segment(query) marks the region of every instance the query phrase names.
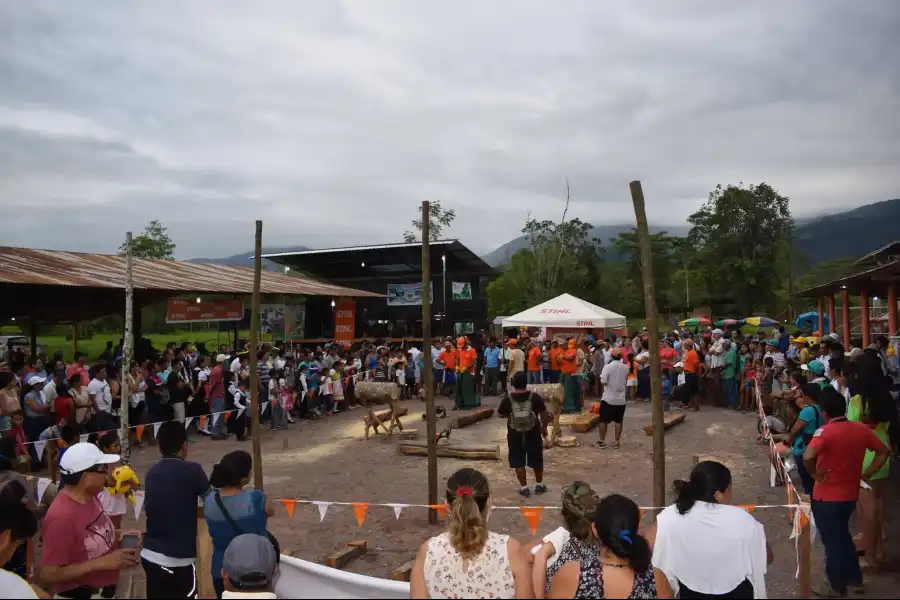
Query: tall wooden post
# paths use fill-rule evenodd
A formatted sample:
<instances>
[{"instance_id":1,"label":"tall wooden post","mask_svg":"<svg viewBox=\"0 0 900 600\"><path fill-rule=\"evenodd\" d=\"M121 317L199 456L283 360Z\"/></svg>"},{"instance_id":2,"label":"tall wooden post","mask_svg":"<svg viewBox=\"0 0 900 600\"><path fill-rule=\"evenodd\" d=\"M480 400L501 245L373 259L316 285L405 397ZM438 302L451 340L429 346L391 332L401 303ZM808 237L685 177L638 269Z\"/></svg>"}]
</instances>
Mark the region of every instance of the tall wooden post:
<instances>
[{"instance_id":1,"label":"tall wooden post","mask_svg":"<svg viewBox=\"0 0 900 600\"><path fill-rule=\"evenodd\" d=\"M120 441L122 462L127 465L130 461L130 443L129 402L131 390L128 385L128 377L132 353L133 315L133 267L132 232L126 232L125 274L125 305L123 351L121 366L121 402L120 406L122 431Z\"/></svg>"},{"instance_id":2,"label":"tall wooden post","mask_svg":"<svg viewBox=\"0 0 900 600\"><path fill-rule=\"evenodd\" d=\"M259 379L256 355L258 348L260 323L259 319L260 291L261 282L262 220L256 220L254 278L251 308L250 355L249 365L251 394L251 427L253 458L253 472L255 489L263 490L263 477L260 432L260 416Z\"/></svg>"},{"instance_id":3,"label":"tall wooden post","mask_svg":"<svg viewBox=\"0 0 900 600\"><path fill-rule=\"evenodd\" d=\"M869 295L867 290L862 290L860 294L861 322L862 331L861 333L863 349L867 349L870 344L870 320L869 311L870 313Z\"/></svg>"},{"instance_id":4,"label":"tall wooden post","mask_svg":"<svg viewBox=\"0 0 900 600\"><path fill-rule=\"evenodd\" d=\"M841 292L842 314L842 331L845 351L849 351L851 346L850 345L851 340L850 331L849 296L848 291L844 288Z\"/></svg>"},{"instance_id":5,"label":"tall wooden post","mask_svg":"<svg viewBox=\"0 0 900 600\"><path fill-rule=\"evenodd\" d=\"M426 432L428 443L428 504L433 506L438 504L438 494L436 440L436 423L432 363L430 359L431 345L431 309L430 286L431 278L430 255L430 204L428 200L422 202L422 313L423 351L428 353L425 362L424 385L426 397ZM438 516L437 510L429 509L429 524L437 524Z\"/></svg>"},{"instance_id":6,"label":"tall wooden post","mask_svg":"<svg viewBox=\"0 0 900 600\"><path fill-rule=\"evenodd\" d=\"M887 298L888 318L889 330L888 335L892 336L896 335L898 326L897 311L897 291L895 283L888 283L887 292Z\"/></svg>"},{"instance_id":7,"label":"tall wooden post","mask_svg":"<svg viewBox=\"0 0 900 600\"><path fill-rule=\"evenodd\" d=\"M73 361L74 359L74 355L77 351L78 331L78 326L77 322L73 322L71 326L72 345L72 349Z\"/></svg>"},{"instance_id":8,"label":"tall wooden post","mask_svg":"<svg viewBox=\"0 0 900 600\"><path fill-rule=\"evenodd\" d=\"M824 336L825 334L824 320L823 297L818 295L817 302L817 310L818 332L820 336Z\"/></svg>"},{"instance_id":9,"label":"tall wooden post","mask_svg":"<svg viewBox=\"0 0 900 600\"><path fill-rule=\"evenodd\" d=\"M835 298L833 294L829 294L827 298L827 304L829 323L828 328L830 333L837 332L837 326L835 304Z\"/></svg>"},{"instance_id":10,"label":"tall wooden post","mask_svg":"<svg viewBox=\"0 0 900 600\"><path fill-rule=\"evenodd\" d=\"M664 414L661 391L661 372L659 331L657 323L658 315L655 294L655 282L653 272L652 250L645 208L644 197L640 181L633 181L629 184L633 202L637 225L637 235L640 248L646 319L649 336L653 435L653 474L654 478L653 495L654 506L659 507L665 506L666 497L665 468L665 443Z\"/></svg>"}]
</instances>

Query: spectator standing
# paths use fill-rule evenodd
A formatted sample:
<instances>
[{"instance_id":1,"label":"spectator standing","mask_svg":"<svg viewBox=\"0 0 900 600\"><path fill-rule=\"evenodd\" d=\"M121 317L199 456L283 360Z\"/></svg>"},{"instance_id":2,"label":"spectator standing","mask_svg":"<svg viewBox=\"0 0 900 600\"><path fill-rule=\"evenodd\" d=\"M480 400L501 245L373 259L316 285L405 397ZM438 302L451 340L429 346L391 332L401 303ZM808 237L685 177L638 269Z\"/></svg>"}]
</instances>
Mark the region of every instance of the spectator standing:
<instances>
[{"instance_id":1,"label":"spectator standing","mask_svg":"<svg viewBox=\"0 0 900 600\"><path fill-rule=\"evenodd\" d=\"M798 416L789 433L772 435L774 441L787 443L791 445L797 468L805 493L812 497L815 483L811 473L807 470L803 459L803 455L809 443L818 429L825 423L818 405L818 400L821 388L817 384L805 383L802 387L801 396L795 401L798 412Z\"/></svg>"},{"instance_id":2,"label":"spectator standing","mask_svg":"<svg viewBox=\"0 0 900 600\"><path fill-rule=\"evenodd\" d=\"M542 384L541 371L542 352L539 345L533 341L529 341L527 348L527 367L528 371L527 380L528 384Z\"/></svg>"},{"instance_id":3,"label":"spectator standing","mask_svg":"<svg viewBox=\"0 0 900 600\"><path fill-rule=\"evenodd\" d=\"M43 544L38 575L42 581L50 585L55 597L76 599L93 597L114 598L119 571L137 565L137 549L118 549L117 535L112 522L103 510L98 495L106 485L107 466L120 460L120 456L104 454L95 444L77 443L68 448L60 462L60 474L65 486L54 499L45 517L42 527Z\"/></svg>"},{"instance_id":4,"label":"spectator standing","mask_svg":"<svg viewBox=\"0 0 900 600\"><path fill-rule=\"evenodd\" d=\"M86 382L81 372L72 375L68 380L68 388L74 404L76 424L81 431L87 428L93 415L92 403L87 390Z\"/></svg>"},{"instance_id":5,"label":"spectator standing","mask_svg":"<svg viewBox=\"0 0 900 600\"><path fill-rule=\"evenodd\" d=\"M509 354L507 376L507 380L510 381L517 372L525 370L525 363L526 359L524 351L521 349L517 348L517 341L514 337L508 340L508 345L510 349Z\"/></svg>"},{"instance_id":6,"label":"spectator standing","mask_svg":"<svg viewBox=\"0 0 900 600\"><path fill-rule=\"evenodd\" d=\"M38 597L35 591L20 574L6 568L16 554L24 554L25 545L38 532L38 521L36 515L29 507L30 498L25 485L17 480L0 484L0 565L5 565L0 571L0 596L7 598L29 599Z\"/></svg>"},{"instance_id":7,"label":"spectator standing","mask_svg":"<svg viewBox=\"0 0 900 600\"><path fill-rule=\"evenodd\" d=\"M106 381L107 377L107 367L103 364L95 366L95 375L88 386L87 391L92 403L94 412L93 419L93 426L95 431L105 431L117 429L117 423L112 414L112 394L109 383Z\"/></svg>"},{"instance_id":8,"label":"spectator standing","mask_svg":"<svg viewBox=\"0 0 900 600\"><path fill-rule=\"evenodd\" d=\"M225 382L224 363L228 357L224 354L218 354L216 358L216 365L212 370L209 377L209 393L211 418L213 421L211 432L213 439L223 440L228 436L222 432L223 417L220 415L219 420L216 419L215 414L225 411ZM240 360L238 364L240 367Z\"/></svg>"},{"instance_id":9,"label":"spectator standing","mask_svg":"<svg viewBox=\"0 0 900 600\"><path fill-rule=\"evenodd\" d=\"M702 362L696 349L690 338L685 338L682 343L684 355L683 362L683 370L685 377L685 393L689 401L686 410L693 411L699 411L699 401L700 397L699 380L701 374Z\"/></svg>"},{"instance_id":10,"label":"spectator standing","mask_svg":"<svg viewBox=\"0 0 900 600\"><path fill-rule=\"evenodd\" d=\"M198 500L206 495L211 486L199 463L187 461L187 443L184 426L176 421L167 421L160 426L157 436L161 459L148 470L145 482L146 491L145 496L146 532L140 557L146 577L147 599L197 598L196 572L195 568Z\"/></svg>"},{"instance_id":11,"label":"spectator standing","mask_svg":"<svg viewBox=\"0 0 900 600\"><path fill-rule=\"evenodd\" d=\"M169 403L171 407L172 415L171 417L183 424L186 418L187 399L190 394L190 382L181 359L174 359L171 365L171 372L165 383L169 393Z\"/></svg>"},{"instance_id":12,"label":"spectator standing","mask_svg":"<svg viewBox=\"0 0 900 600\"><path fill-rule=\"evenodd\" d=\"M535 494L544 494L548 489L543 483L543 438L547 436L547 423L549 419L545 403L540 396L527 390L526 374L520 370L511 380L513 390L503 398L497 410L497 415L507 418L507 437L509 465L515 472L521 487L519 492L522 497L529 497L531 492L527 484L527 475L526 466L532 468L536 481Z\"/></svg>"},{"instance_id":13,"label":"spectator standing","mask_svg":"<svg viewBox=\"0 0 900 600\"><path fill-rule=\"evenodd\" d=\"M485 385L488 395L494 395L500 378L501 356L501 350L497 347L495 338L490 338L488 346L484 349L485 371Z\"/></svg>"},{"instance_id":14,"label":"spectator standing","mask_svg":"<svg viewBox=\"0 0 900 600\"><path fill-rule=\"evenodd\" d=\"M10 371L0 371L0 436L4 435L11 428L10 418L12 414L21 410L21 406L19 396L19 390L16 384L15 374Z\"/></svg>"},{"instance_id":15,"label":"spectator standing","mask_svg":"<svg viewBox=\"0 0 900 600\"><path fill-rule=\"evenodd\" d=\"M619 448L627 402L626 396L629 371L628 365L622 360L620 348L613 348L611 356L612 360L604 366L600 376L603 389L601 400L600 412L599 439L594 445L599 448L606 448L605 439L609 423L615 423L615 437L614 448Z\"/></svg>"},{"instance_id":16,"label":"spectator standing","mask_svg":"<svg viewBox=\"0 0 900 600\"><path fill-rule=\"evenodd\" d=\"M87 385L91 379L87 367L85 367L84 362L87 354L77 351L74 354L74 358L73 363L69 365L66 371L66 379L69 380L76 374L80 374L82 385Z\"/></svg>"},{"instance_id":17,"label":"spectator standing","mask_svg":"<svg viewBox=\"0 0 900 600\"><path fill-rule=\"evenodd\" d=\"M43 390L45 378L37 376L30 376L22 390L24 394L22 403L25 419L25 430L29 440L32 441L37 440L41 432L49 425L50 421L49 414L49 405L44 403ZM38 459L35 453L34 458Z\"/></svg>"},{"instance_id":18,"label":"spectator standing","mask_svg":"<svg viewBox=\"0 0 900 600\"><path fill-rule=\"evenodd\" d=\"M738 410L739 406L739 374L738 367L739 361L737 349L737 345L726 339L723 342L724 353L722 357L723 368L722 371L722 382L726 404L727 407L733 410Z\"/></svg>"},{"instance_id":19,"label":"spectator standing","mask_svg":"<svg viewBox=\"0 0 900 600\"><path fill-rule=\"evenodd\" d=\"M566 413L580 412L580 405L579 401L581 391L580 382L577 376L578 371L576 341L570 338L567 343L567 348L561 356L561 382L564 394L562 411Z\"/></svg>"}]
</instances>

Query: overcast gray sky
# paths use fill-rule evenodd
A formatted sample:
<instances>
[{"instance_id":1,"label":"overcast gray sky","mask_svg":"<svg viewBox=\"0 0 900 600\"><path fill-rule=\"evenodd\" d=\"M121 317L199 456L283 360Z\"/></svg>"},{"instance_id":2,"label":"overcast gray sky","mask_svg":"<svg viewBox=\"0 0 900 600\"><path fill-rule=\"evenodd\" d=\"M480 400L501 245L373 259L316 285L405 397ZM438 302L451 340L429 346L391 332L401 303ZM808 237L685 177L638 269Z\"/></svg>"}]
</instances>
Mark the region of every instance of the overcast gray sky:
<instances>
[{"instance_id":1,"label":"overcast gray sky","mask_svg":"<svg viewBox=\"0 0 900 600\"><path fill-rule=\"evenodd\" d=\"M633 221L627 182L642 179L651 223L681 224L716 184L767 181L791 198L796 216L830 212L900 196L900 2L782 1L459 1L224 1L50 2L0 2L0 235L2 244L103 252L114 251L129 228L137 232L152 218L168 225L181 258L230 255L252 249L253 219L265 220L265 245L335 246L399 241L422 199L439 199L458 213L451 233L482 253L518 235L528 210L541 219L560 216L568 175L574 196L570 213L597 224Z\"/></svg>"}]
</instances>

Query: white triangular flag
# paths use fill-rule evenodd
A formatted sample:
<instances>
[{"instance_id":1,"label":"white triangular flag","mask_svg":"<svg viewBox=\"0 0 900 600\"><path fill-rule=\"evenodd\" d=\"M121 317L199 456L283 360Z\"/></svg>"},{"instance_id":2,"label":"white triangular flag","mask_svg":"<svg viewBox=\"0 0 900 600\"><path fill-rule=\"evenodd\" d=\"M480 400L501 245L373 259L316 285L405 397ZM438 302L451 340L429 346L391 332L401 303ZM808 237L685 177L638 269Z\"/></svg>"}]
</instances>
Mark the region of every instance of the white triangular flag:
<instances>
[{"instance_id":1,"label":"white triangular flag","mask_svg":"<svg viewBox=\"0 0 900 600\"><path fill-rule=\"evenodd\" d=\"M260 414L264 414L267 408L268 408L269 402L267 401L261 405L261 410Z\"/></svg>"},{"instance_id":2,"label":"white triangular flag","mask_svg":"<svg viewBox=\"0 0 900 600\"><path fill-rule=\"evenodd\" d=\"M193 417L187 417L185 420L184 426L186 430L189 427L193 420Z\"/></svg>"},{"instance_id":3,"label":"white triangular flag","mask_svg":"<svg viewBox=\"0 0 900 600\"><path fill-rule=\"evenodd\" d=\"M324 521L327 511L331 504L330 502L316 501L312 502L317 506L320 518L320 522Z\"/></svg>"},{"instance_id":4,"label":"white triangular flag","mask_svg":"<svg viewBox=\"0 0 900 600\"><path fill-rule=\"evenodd\" d=\"M42 459L46 444L46 441L35 441L34 444L35 448L39 461L43 460Z\"/></svg>"},{"instance_id":5,"label":"white triangular flag","mask_svg":"<svg viewBox=\"0 0 900 600\"><path fill-rule=\"evenodd\" d=\"M213 413L212 416L212 423L214 427L217 423L222 413Z\"/></svg>"},{"instance_id":6,"label":"white triangular flag","mask_svg":"<svg viewBox=\"0 0 900 600\"><path fill-rule=\"evenodd\" d=\"M140 518L140 512L141 512L145 497L145 490L137 490L133 492L134 503L133 507L136 521Z\"/></svg>"},{"instance_id":7,"label":"white triangular flag","mask_svg":"<svg viewBox=\"0 0 900 600\"><path fill-rule=\"evenodd\" d=\"M240 408L238 411L237 417L235 418L240 418L243 413L245 412L245 410L244 408Z\"/></svg>"},{"instance_id":8,"label":"white triangular flag","mask_svg":"<svg viewBox=\"0 0 900 600\"><path fill-rule=\"evenodd\" d=\"M52 483L50 479L46 478L39 478L37 482L37 502L40 503L47 489L50 485Z\"/></svg>"},{"instance_id":9,"label":"white triangular flag","mask_svg":"<svg viewBox=\"0 0 900 600\"><path fill-rule=\"evenodd\" d=\"M777 476L775 466L772 464L770 464L770 487L776 487L776 478Z\"/></svg>"},{"instance_id":10,"label":"white triangular flag","mask_svg":"<svg viewBox=\"0 0 900 600\"><path fill-rule=\"evenodd\" d=\"M398 521L403 510L407 505L403 504L389 504L393 509L395 516L395 517Z\"/></svg>"},{"instance_id":11,"label":"white triangular flag","mask_svg":"<svg viewBox=\"0 0 900 600\"><path fill-rule=\"evenodd\" d=\"M303 389L305 390L302 390L300 399L301 403L305 398L307 394L307 390Z\"/></svg>"},{"instance_id":12,"label":"white triangular flag","mask_svg":"<svg viewBox=\"0 0 900 600\"><path fill-rule=\"evenodd\" d=\"M163 422L157 422L153 424L154 437L158 436L158 432L162 423Z\"/></svg>"},{"instance_id":13,"label":"white triangular flag","mask_svg":"<svg viewBox=\"0 0 900 600\"><path fill-rule=\"evenodd\" d=\"M79 439L80 443L87 443L89 439L89 434L82 434Z\"/></svg>"}]
</instances>

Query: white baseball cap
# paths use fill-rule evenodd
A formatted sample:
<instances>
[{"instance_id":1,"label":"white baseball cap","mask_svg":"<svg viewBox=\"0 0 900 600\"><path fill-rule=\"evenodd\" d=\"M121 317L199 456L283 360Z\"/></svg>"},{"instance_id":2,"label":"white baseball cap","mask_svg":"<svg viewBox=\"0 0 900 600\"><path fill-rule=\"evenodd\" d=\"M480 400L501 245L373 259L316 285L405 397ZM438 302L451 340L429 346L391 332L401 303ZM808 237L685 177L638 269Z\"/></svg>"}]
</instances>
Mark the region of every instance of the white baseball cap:
<instances>
[{"instance_id":1,"label":"white baseball cap","mask_svg":"<svg viewBox=\"0 0 900 600\"><path fill-rule=\"evenodd\" d=\"M714 329L711 333L713 334L722 335L723 333L723 331L722 330L717 328L718 329Z\"/></svg>"},{"instance_id":2,"label":"white baseball cap","mask_svg":"<svg viewBox=\"0 0 900 600\"><path fill-rule=\"evenodd\" d=\"M227 360L227 355L223 354L219 354L216 358L216 364L221 363Z\"/></svg>"},{"instance_id":3,"label":"white baseball cap","mask_svg":"<svg viewBox=\"0 0 900 600\"><path fill-rule=\"evenodd\" d=\"M89 443L76 443L68 448L63 455L59 465L61 473L65 475L71 475L85 471L99 465L106 465L115 463L121 460L120 456L116 454L104 454L96 445Z\"/></svg>"},{"instance_id":4,"label":"white baseball cap","mask_svg":"<svg viewBox=\"0 0 900 600\"><path fill-rule=\"evenodd\" d=\"M33 386L34 385L41 384L46 382L46 378L45 377L35 376L30 376L27 381L27 385Z\"/></svg>"}]
</instances>

